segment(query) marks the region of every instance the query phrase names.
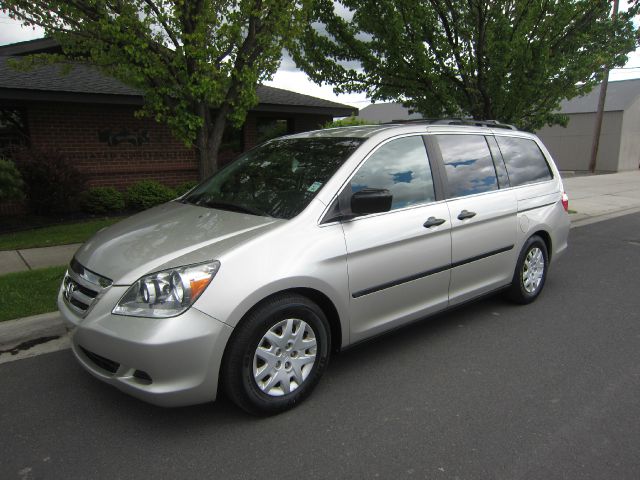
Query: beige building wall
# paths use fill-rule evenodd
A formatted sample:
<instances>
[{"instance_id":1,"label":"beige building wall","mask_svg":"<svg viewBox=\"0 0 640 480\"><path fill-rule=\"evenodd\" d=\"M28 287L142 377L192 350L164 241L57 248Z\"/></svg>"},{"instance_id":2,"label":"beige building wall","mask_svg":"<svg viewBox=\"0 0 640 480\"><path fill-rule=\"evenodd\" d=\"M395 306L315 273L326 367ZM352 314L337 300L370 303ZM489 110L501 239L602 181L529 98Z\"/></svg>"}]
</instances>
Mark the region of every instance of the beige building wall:
<instances>
[{"instance_id":1,"label":"beige building wall","mask_svg":"<svg viewBox=\"0 0 640 480\"><path fill-rule=\"evenodd\" d=\"M561 126L545 127L536 133L551 153L559 169L566 170L587 171L590 159L593 132L595 123L595 113L569 114L569 122L566 128ZM618 171L618 161L620 152L623 115L623 111L614 111L612 112L605 112L603 121L597 160L597 171ZM635 141L640 142L640 134L636 134ZM634 128L639 129L637 122ZM628 128L632 128L630 122ZM629 145L629 149L635 148Z\"/></svg>"},{"instance_id":2,"label":"beige building wall","mask_svg":"<svg viewBox=\"0 0 640 480\"><path fill-rule=\"evenodd\" d=\"M619 171L632 170L637 170L640 166L640 96L625 110L623 117L622 130L622 136L619 161Z\"/></svg>"}]
</instances>

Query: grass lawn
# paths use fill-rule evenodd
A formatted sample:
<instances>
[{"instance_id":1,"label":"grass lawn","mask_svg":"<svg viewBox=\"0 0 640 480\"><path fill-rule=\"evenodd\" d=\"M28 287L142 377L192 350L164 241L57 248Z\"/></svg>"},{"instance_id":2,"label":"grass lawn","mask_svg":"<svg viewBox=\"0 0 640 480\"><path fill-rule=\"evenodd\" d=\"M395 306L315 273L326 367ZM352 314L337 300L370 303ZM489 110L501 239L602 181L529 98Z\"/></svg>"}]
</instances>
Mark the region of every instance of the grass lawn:
<instances>
[{"instance_id":1,"label":"grass lawn","mask_svg":"<svg viewBox=\"0 0 640 480\"><path fill-rule=\"evenodd\" d=\"M56 311L56 297L66 269L65 265L61 266L8 274L0 276L0 297L2 301L0 305L0 322L7 320L49 312Z\"/></svg>"},{"instance_id":2,"label":"grass lawn","mask_svg":"<svg viewBox=\"0 0 640 480\"><path fill-rule=\"evenodd\" d=\"M78 243L84 242L99 230L120 220L125 217L112 217L108 218L102 218L74 223L58 225L10 233L0 234L0 250L24 249L29 248Z\"/></svg>"}]
</instances>

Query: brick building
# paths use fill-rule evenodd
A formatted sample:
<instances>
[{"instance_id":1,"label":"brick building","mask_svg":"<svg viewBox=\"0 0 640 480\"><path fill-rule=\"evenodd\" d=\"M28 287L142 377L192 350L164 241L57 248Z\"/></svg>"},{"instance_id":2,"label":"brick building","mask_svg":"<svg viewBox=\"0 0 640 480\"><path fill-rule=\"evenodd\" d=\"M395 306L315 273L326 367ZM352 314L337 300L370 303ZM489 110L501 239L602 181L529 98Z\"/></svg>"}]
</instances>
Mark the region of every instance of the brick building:
<instances>
[{"instance_id":1,"label":"brick building","mask_svg":"<svg viewBox=\"0 0 640 480\"><path fill-rule=\"evenodd\" d=\"M16 70L9 65L9 59L29 54L60 51L57 43L49 38L0 46L0 151L14 145L28 145L40 150L56 151L63 154L88 176L88 186L115 186L121 189L141 179L154 179L171 186L197 178L197 160L194 150L172 137L167 127L148 118L135 118L134 113L144 101L139 91L86 65L76 65L68 72L63 72L59 66L44 66L25 72ZM220 155L223 162L267 139L284 134L311 130L334 118L356 114L357 108L272 87L260 86L258 92L260 103L250 111L242 129L227 128ZM14 209L0 206L0 215Z\"/></svg>"}]
</instances>

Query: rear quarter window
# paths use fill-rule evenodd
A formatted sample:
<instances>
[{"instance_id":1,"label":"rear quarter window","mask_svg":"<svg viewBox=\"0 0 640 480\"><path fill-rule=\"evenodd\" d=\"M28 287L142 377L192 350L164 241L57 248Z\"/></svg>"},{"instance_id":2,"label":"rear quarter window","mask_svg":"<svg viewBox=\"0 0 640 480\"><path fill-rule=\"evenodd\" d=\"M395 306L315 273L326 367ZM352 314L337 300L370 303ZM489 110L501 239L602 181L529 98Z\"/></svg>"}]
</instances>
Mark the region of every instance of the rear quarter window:
<instances>
[{"instance_id":1,"label":"rear quarter window","mask_svg":"<svg viewBox=\"0 0 640 480\"><path fill-rule=\"evenodd\" d=\"M495 137L505 162L510 182L512 186L517 186L550 180L554 177L542 152L534 140L523 138L507 137L497 136Z\"/></svg>"}]
</instances>

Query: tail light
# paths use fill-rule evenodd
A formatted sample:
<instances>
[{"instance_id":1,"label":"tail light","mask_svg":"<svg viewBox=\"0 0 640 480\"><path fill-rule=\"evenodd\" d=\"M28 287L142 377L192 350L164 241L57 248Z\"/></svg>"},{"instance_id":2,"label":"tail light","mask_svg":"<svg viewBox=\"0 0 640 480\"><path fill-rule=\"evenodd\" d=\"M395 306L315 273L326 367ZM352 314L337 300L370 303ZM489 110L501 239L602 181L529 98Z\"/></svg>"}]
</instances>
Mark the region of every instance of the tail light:
<instances>
[{"instance_id":1,"label":"tail light","mask_svg":"<svg viewBox=\"0 0 640 480\"><path fill-rule=\"evenodd\" d=\"M569 198L565 191L564 193L563 191L561 202L562 200L562 204L565 211L568 212L569 208Z\"/></svg>"}]
</instances>

